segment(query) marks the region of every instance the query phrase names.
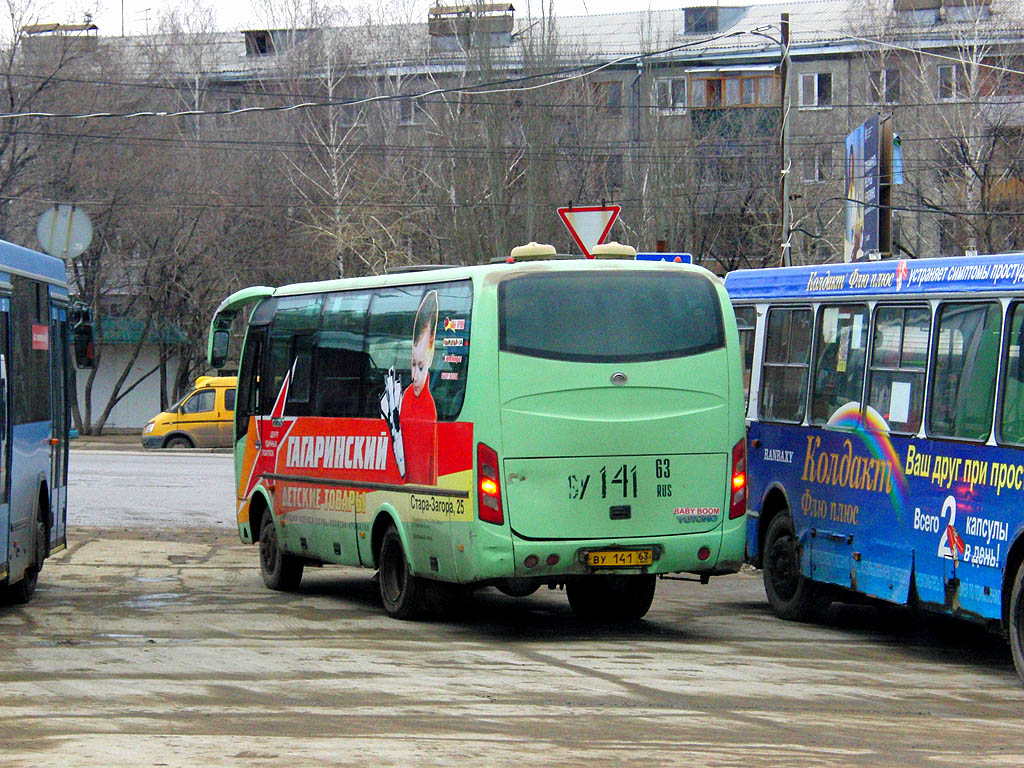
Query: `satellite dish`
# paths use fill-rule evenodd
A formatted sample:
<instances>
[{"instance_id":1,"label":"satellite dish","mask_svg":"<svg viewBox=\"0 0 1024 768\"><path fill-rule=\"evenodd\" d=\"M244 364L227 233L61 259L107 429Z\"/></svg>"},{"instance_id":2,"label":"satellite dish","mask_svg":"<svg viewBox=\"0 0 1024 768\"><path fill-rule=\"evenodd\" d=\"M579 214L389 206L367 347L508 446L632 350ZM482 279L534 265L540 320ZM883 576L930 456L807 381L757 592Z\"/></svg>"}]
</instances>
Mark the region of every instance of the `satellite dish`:
<instances>
[{"instance_id":1,"label":"satellite dish","mask_svg":"<svg viewBox=\"0 0 1024 768\"><path fill-rule=\"evenodd\" d=\"M65 260L77 257L89 247L93 234L93 228L88 215L74 204L60 204L50 208L40 216L37 226L37 236L42 247L47 253Z\"/></svg>"}]
</instances>

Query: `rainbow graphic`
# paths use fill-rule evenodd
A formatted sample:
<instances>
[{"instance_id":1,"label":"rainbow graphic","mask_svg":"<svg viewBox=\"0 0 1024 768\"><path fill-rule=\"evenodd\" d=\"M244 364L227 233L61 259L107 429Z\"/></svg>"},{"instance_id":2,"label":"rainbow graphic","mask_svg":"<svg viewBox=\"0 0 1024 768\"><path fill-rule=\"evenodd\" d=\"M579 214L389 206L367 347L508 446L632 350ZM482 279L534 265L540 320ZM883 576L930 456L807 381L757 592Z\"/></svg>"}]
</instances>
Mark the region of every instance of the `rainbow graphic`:
<instances>
[{"instance_id":1,"label":"rainbow graphic","mask_svg":"<svg viewBox=\"0 0 1024 768\"><path fill-rule=\"evenodd\" d=\"M891 468L894 481L889 495L898 520L902 522L904 514L906 501L909 497L909 485L899 456L889 438L889 427L884 417L870 406L866 406L862 412L860 403L850 402L837 409L828 420L826 426L851 431L855 433L873 458L887 462Z\"/></svg>"}]
</instances>

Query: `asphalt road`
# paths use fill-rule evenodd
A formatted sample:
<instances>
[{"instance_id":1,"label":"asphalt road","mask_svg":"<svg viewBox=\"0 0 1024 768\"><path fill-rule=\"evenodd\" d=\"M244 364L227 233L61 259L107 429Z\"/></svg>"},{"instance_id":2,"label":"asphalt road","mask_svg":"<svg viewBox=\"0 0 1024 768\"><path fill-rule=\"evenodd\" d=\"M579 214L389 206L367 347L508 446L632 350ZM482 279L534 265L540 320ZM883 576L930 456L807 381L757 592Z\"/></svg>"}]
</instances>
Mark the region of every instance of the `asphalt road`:
<instances>
[{"instance_id":1,"label":"asphalt road","mask_svg":"<svg viewBox=\"0 0 1024 768\"><path fill-rule=\"evenodd\" d=\"M72 450L69 462L68 524L111 527L123 526L164 527L221 527L235 531L233 465L232 455L195 451L139 451Z\"/></svg>"},{"instance_id":2,"label":"asphalt road","mask_svg":"<svg viewBox=\"0 0 1024 768\"><path fill-rule=\"evenodd\" d=\"M340 568L308 569L299 594L271 593L259 580L256 549L242 545L231 527L121 525L115 529L77 524L70 529L70 548L47 562L35 602L0 612L0 760L10 766L636 766L1024 766L1024 695L1003 640L966 623L862 606L834 607L823 625L781 622L768 611L757 571L714 579L709 585L662 580L647 620L628 627L596 627L575 620L562 593L545 590L520 600L489 589L478 592L465 619L443 622L397 622L384 616L369 571ZM155 480L136 475L148 504L160 488L168 488L162 508L188 508L191 516L223 514L202 502L182 471L153 469ZM143 521L127 479L116 502ZM70 496L89 515L77 480ZM170 455L150 464L186 469Z\"/></svg>"}]
</instances>

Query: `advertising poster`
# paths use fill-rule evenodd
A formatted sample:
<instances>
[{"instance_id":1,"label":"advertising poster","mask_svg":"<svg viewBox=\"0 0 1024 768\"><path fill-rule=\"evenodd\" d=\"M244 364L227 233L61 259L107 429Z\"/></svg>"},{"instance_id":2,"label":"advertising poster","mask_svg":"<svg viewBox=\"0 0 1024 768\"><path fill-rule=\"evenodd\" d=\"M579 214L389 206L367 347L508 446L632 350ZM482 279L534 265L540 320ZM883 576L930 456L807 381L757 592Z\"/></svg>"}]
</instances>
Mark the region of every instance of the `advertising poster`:
<instances>
[{"instance_id":1,"label":"advertising poster","mask_svg":"<svg viewBox=\"0 0 1024 768\"><path fill-rule=\"evenodd\" d=\"M845 154L844 173L846 197L845 235L844 240L844 260L848 262L858 260L879 249L879 213L880 173L879 150L879 119L875 115L848 135L845 142Z\"/></svg>"}]
</instances>

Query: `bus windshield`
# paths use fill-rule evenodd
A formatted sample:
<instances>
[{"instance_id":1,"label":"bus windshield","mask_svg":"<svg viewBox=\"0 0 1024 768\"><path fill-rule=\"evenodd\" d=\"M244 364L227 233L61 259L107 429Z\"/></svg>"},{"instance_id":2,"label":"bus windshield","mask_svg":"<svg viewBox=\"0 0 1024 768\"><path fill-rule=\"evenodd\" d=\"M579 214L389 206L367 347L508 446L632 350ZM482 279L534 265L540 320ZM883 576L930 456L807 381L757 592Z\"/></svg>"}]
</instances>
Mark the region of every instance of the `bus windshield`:
<instances>
[{"instance_id":1,"label":"bus windshield","mask_svg":"<svg viewBox=\"0 0 1024 768\"><path fill-rule=\"evenodd\" d=\"M602 274L574 272L556 275L541 273L526 274L502 282L500 294L501 350L548 359L589 362L617 362L659 360L686 356L721 348L724 344L723 320L713 283L704 276L683 273L672 275L637 272Z\"/></svg>"}]
</instances>

